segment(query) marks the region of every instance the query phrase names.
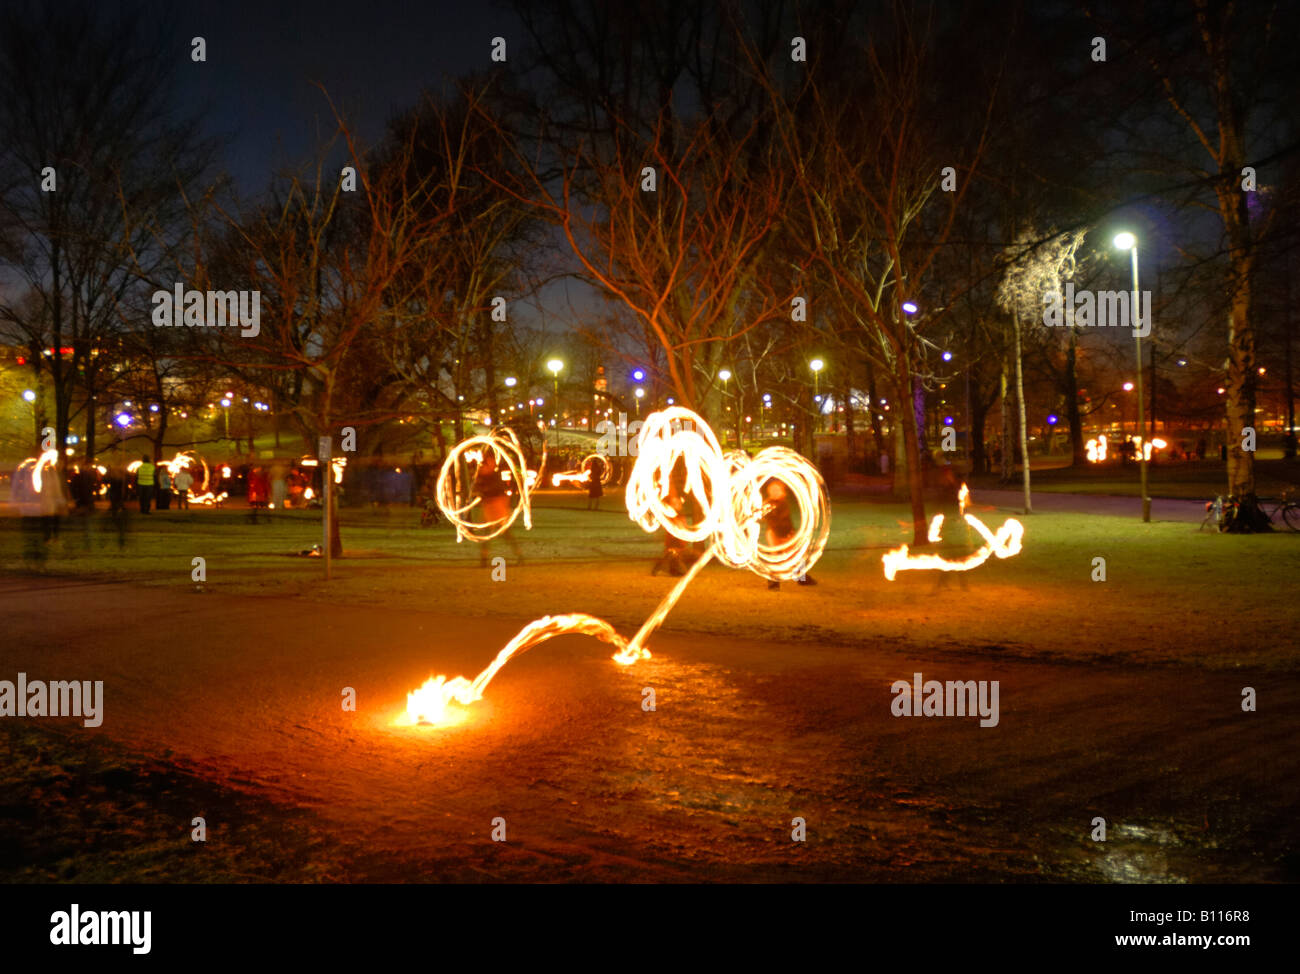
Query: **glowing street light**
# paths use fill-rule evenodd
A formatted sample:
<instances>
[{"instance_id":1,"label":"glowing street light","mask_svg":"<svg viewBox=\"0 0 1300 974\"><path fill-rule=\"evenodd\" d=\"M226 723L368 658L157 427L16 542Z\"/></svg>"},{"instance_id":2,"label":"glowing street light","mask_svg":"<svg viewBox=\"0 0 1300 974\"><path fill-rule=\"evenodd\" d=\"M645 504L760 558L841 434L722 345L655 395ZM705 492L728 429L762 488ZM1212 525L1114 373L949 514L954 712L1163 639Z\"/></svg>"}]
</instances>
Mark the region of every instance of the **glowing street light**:
<instances>
[{"instance_id":1,"label":"glowing street light","mask_svg":"<svg viewBox=\"0 0 1300 974\"><path fill-rule=\"evenodd\" d=\"M727 395L727 385L732 375L731 371L725 368L718 371L718 376L723 384L724 401ZM737 436L736 443L738 447L740 443L740 435L738 430L735 436ZM723 436L725 443L725 426ZM726 409L730 410L729 405Z\"/></svg>"},{"instance_id":2,"label":"glowing street light","mask_svg":"<svg viewBox=\"0 0 1300 974\"><path fill-rule=\"evenodd\" d=\"M22 398L29 403L34 403L36 399L36 393L32 390L28 389L23 391Z\"/></svg>"},{"instance_id":3,"label":"glowing street light","mask_svg":"<svg viewBox=\"0 0 1300 974\"><path fill-rule=\"evenodd\" d=\"M640 400L644 397L645 393L644 389L640 387L635 388L636 410L636 414L639 419Z\"/></svg>"},{"instance_id":4,"label":"glowing street light","mask_svg":"<svg viewBox=\"0 0 1300 974\"><path fill-rule=\"evenodd\" d=\"M1122 387L1124 391L1129 392L1133 391L1134 387L1134 382L1125 382Z\"/></svg>"},{"instance_id":5,"label":"glowing street light","mask_svg":"<svg viewBox=\"0 0 1300 974\"><path fill-rule=\"evenodd\" d=\"M511 377L507 377L504 381L505 386L508 388L513 388L517 383L517 379L512 376Z\"/></svg>"},{"instance_id":6,"label":"glowing street light","mask_svg":"<svg viewBox=\"0 0 1300 974\"><path fill-rule=\"evenodd\" d=\"M901 306L903 311L908 314L914 314L918 311L918 307L914 302L906 301Z\"/></svg>"},{"instance_id":7,"label":"glowing street light","mask_svg":"<svg viewBox=\"0 0 1300 974\"><path fill-rule=\"evenodd\" d=\"M553 405L554 415L554 424L556 431L556 441L557 447L559 442L558 413L558 376L560 372L564 367L564 363L559 358L552 358L547 363L547 368L552 372L553 378L554 397L555 401Z\"/></svg>"},{"instance_id":8,"label":"glowing street light","mask_svg":"<svg viewBox=\"0 0 1300 974\"><path fill-rule=\"evenodd\" d=\"M1142 362L1139 279L1137 239L1134 234L1125 231L1116 235L1113 242L1116 249L1129 251L1131 255L1132 279L1132 300L1130 304L1136 345L1137 369L1136 389L1138 406L1138 436L1146 437L1142 384ZM1151 503L1148 494L1148 477L1147 458L1144 454L1139 456L1142 503L1142 520L1149 523ZM1149 332L1149 321L1146 328Z\"/></svg>"},{"instance_id":9,"label":"glowing street light","mask_svg":"<svg viewBox=\"0 0 1300 974\"><path fill-rule=\"evenodd\" d=\"M820 403L819 384L819 378L820 372L825 366L824 361L820 358L815 358L810 361L809 365L814 374L814 386L815 390L814 401ZM818 417L814 428L819 431L821 423L821 410L818 408Z\"/></svg>"}]
</instances>

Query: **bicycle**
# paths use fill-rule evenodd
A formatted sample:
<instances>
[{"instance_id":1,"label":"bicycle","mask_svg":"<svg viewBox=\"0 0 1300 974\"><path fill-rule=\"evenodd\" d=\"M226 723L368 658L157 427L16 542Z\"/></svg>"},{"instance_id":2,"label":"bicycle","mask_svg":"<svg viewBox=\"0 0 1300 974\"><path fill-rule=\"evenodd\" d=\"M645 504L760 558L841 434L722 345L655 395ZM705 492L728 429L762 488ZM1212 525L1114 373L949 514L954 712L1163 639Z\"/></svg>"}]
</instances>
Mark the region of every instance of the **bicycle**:
<instances>
[{"instance_id":1,"label":"bicycle","mask_svg":"<svg viewBox=\"0 0 1300 974\"><path fill-rule=\"evenodd\" d=\"M1300 531L1300 500L1293 496L1291 490L1286 490L1279 499L1267 501L1264 503L1273 503L1273 508L1269 518L1275 523L1280 519L1290 531Z\"/></svg>"}]
</instances>

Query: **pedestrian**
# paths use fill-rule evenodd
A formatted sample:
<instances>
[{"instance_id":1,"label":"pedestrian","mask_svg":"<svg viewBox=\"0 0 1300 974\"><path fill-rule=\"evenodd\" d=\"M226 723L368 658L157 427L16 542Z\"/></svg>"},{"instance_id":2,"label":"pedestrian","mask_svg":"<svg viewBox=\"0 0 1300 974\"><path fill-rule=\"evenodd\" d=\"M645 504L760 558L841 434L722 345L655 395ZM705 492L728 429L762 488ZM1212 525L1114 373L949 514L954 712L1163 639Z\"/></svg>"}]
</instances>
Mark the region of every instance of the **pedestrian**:
<instances>
[{"instance_id":1,"label":"pedestrian","mask_svg":"<svg viewBox=\"0 0 1300 974\"><path fill-rule=\"evenodd\" d=\"M769 478L762 487L762 493L765 503L765 513L762 520L767 548L774 549L779 548L790 540L795 533L792 518L789 493L786 484L777 478ZM814 585L818 583L805 570L796 578L799 585ZM768 581L768 590L778 590L780 586L779 580L772 579Z\"/></svg>"},{"instance_id":2,"label":"pedestrian","mask_svg":"<svg viewBox=\"0 0 1300 974\"><path fill-rule=\"evenodd\" d=\"M489 449L477 468L472 489L479 499L481 512L480 525L504 524L509 517L510 507L506 485L498 468L496 454ZM523 556L518 542L508 527L501 535L509 543L519 565L523 565ZM490 563L490 541L480 541L480 567L488 567Z\"/></svg>"},{"instance_id":3,"label":"pedestrian","mask_svg":"<svg viewBox=\"0 0 1300 974\"><path fill-rule=\"evenodd\" d=\"M165 464L158 464L156 470L156 486L157 510L164 511L169 510L172 490L172 481L169 467Z\"/></svg>"},{"instance_id":4,"label":"pedestrian","mask_svg":"<svg viewBox=\"0 0 1300 974\"><path fill-rule=\"evenodd\" d=\"M287 477L287 470L284 464L277 459L270 469L270 504L272 509L283 510L287 505L288 490Z\"/></svg>"},{"instance_id":5,"label":"pedestrian","mask_svg":"<svg viewBox=\"0 0 1300 974\"><path fill-rule=\"evenodd\" d=\"M178 473L174 476L172 481L176 497L178 510L189 508L189 492L194 479L186 467L182 467Z\"/></svg>"},{"instance_id":6,"label":"pedestrian","mask_svg":"<svg viewBox=\"0 0 1300 974\"><path fill-rule=\"evenodd\" d=\"M156 467L148 455L142 455L141 463L136 472L136 485L141 514L149 514L151 503L153 499L155 484Z\"/></svg>"},{"instance_id":7,"label":"pedestrian","mask_svg":"<svg viewBox=\"0 0 1300 974\"><path fill-rule=\"evenodd\" d=\"M265 508L268 500L270 485L266 470L260 466L250 468L247 479L247 496L250 509L250 517L255 523L258 510Z\"/></svg>"},{"instance_id":8,"label":"pedestrian","mask_svg":"<svg viewBox=\"0 0 1300 974\"><path fill-rule=\"evenodd\" d=\"M600 474L597 470L594 462L587 468L588 478L587 490L588 496L587 510L599 510L600 500L603 495L603 488Z\"/></svg>"}]
</instances>

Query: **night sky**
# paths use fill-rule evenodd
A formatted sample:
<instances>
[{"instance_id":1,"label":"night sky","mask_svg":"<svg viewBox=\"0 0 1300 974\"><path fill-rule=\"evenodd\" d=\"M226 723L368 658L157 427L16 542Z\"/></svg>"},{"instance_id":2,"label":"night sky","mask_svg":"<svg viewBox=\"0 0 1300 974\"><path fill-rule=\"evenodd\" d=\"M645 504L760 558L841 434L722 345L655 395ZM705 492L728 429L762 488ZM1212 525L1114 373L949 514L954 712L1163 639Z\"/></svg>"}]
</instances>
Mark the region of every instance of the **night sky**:
<instances>
[{"instance_id":1,"label":"night sky","mask_svg":"<svg viewBox=\"0 0 1300 974\"><path fill-rule=\"evenodd\" d=\"M223 160L243 196L264 192L272 170L308 159L317 136L328 137L334 128L329 106L313 82L320 81L359 128L366 141L377 139L390 115L414 103L423 87L436 87L464 72L488 68L491 37L501 34L512 44L522 36L512 12L490 1L459 4L434 4L372 0L362 3L322 0L314 2L255 2L251 0L193 0L165 14L172 4L148 4L173 20L179 40L178 101L182 106L206 106L209 130L232 138ZM198 35L207 41L207 63L193 63L189 56L189 41Z\"/></svg>"}]
</instances>

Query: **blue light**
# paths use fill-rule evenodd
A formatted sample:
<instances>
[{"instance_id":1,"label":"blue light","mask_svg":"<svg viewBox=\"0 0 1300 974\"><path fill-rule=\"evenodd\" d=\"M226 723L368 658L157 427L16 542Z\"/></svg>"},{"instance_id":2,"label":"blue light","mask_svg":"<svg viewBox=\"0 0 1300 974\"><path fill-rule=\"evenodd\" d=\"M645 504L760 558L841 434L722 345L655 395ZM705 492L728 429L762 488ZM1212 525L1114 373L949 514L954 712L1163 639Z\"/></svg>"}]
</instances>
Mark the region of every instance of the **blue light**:
<instances>
[{"instance_id":1,"label":"blue light","mask_svg":"<svg viewBox=\"0 0 1300 974\"><path fill-rule=\"evenodd\" d=\"M124 428L130 425L132 421L130 414L124 412L118 414L116 417L116 421L119 426L120 427Z\"/></svg>"},{"instance_id":2,"label":"blue light","mask_svg":"<svg viewBox=\"0 0 1300 974\"><path fill-rule=\"evenodd\" d=\"M1060 418L1055 414L1049 414L1047 417L1047 423L1050 425L1056 425Z\"/></svg>"},{"instance_id":3,"label":"blue light","mask_svg":"<svg viewBox=\"0 0 1300 974\"><path fill-rule=\"evenodd\" d=\"M908 301L902 304L902 309L905 313L914 314L918 311L918 307L914 302Z\"/></svg>"},{"instance_id":4,"label":"blue light","mask_svg":"<svg viewBox=\"0 0 1300 974\"><path fill-rule=\"evenodd\" d=\"M635 381L640 382L644 380L645 374L643 370L637 368L632 374L632 376Z\"/></svg>"}]
</instances>

